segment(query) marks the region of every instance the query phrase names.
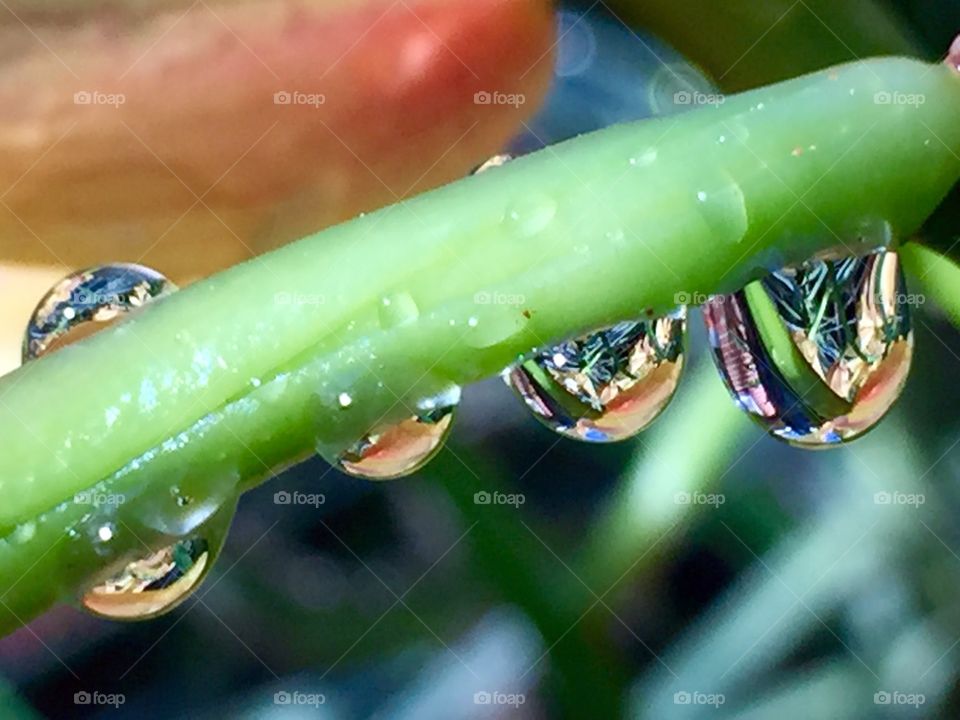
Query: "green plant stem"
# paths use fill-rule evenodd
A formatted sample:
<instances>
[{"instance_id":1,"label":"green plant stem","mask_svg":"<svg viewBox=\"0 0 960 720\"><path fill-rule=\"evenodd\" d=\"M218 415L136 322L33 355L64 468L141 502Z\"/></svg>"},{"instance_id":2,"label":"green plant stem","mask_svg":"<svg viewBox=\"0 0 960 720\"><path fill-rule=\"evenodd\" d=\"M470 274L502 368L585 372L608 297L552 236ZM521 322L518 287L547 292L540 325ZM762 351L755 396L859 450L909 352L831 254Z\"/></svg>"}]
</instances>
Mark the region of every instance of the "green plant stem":
<instances>
[{"instance_id":1,"label":"green plant stem","mask_svg":"<svg viewBox=\"0 0 960 720\"><path fill-rule=\"evenodd\" d=\"M885 59L849 65L737 96L682 116L618 126L565 143L339 226L208 279L160 301L131 319L0 379L0 498L0 531L0 574L11 586L0 592L0 630L6 630L75 591L93 571L164 540L164 513L177 513L168 490L173 486L195 497L226 499L317 448L344 448L380 423L411 415L423 399L492 374L535 346L675 304L678 293L732 291L764 272L830 247L873 248L881 236L903 236L916 230L960 174L960 78L948 68L904 59ZM70 501L75 493L93 488L125 498L123 505L93 508ZM923 94L926 102L917 106L875 103L876 92ZM117 525L110 544L90 542L106 520ZM404 313L383 312L384 297L396 297Z\"/></svg>"},{"instance_id":2,"label":"green plant stem","mask_svg":"<svg viewBox=\"0 0 960 720\"><path fill-rule=\"evenodd\" d=\"M781 80L838 63L881 54L915 54L919 44L882 2L871 0L806 0L800 3L789 0L723 0L611 0L610 7L623 20L657 34L700 65L725 90L738 91Z\"/></svg>"},{"instance_id":3,"label":"green plant stem","mask_svg":"<svg viewBox=\"0 0 960 720\"><path fill-rule=\"evenodd\" d=\"M920 284L915 290L920 290L920 294L931 299L943 309L956 327L960 327L960 268L950 257L912 241L902 248L900 254L905 270L909 275L908 288L913 286L909 283L915 280Z\"/></svg>"}]
</instances>

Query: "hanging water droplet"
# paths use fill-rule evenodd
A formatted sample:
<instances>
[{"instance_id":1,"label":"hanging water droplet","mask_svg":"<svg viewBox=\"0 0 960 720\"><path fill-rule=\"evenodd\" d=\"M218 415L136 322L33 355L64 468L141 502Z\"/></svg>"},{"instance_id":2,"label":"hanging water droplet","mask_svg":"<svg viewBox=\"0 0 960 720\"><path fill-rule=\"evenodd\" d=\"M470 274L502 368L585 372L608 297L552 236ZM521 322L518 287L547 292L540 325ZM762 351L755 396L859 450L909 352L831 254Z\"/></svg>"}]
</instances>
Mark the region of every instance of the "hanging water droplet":
<instances>
[{"instance_id":1,"label":"hanging water droplet","mask_svg":"<svg viewBox=\"0 0 960 720\"><path fill-rule=\"evenodd\" d=\"M854 439L875 426L899 396L910 368L913 344L904 280L895 252L880 251L868 256L814 261L776 272L732 295L715 296L704 305L704 315L719 372L736 402L774 436L802 447L826 447Z\"/></svg>"},{"instance_id":2,"label":"hanging water droplet","mask_svg":"<svg viewBox=\"0 0 960 720\"><path fill-rule=\"evenodd\" d=\"M455 409L460 399L460 387L451 384L442 393L418 401L415 414L398 422L381 426L366 435L334 459L334 464L349 474L373 480L388 480L412 474L421 468L439 452L451 428Z\"/></svg>"},{"instance_id":3,"label":"hanging water droplet","mask_svg":"<svg viewBox=\"0 0 960 720\"><path fill-rule=\"evenodd\" d=\"M70 274L51 288L36 307L27 326L22 349L22 361L26 362L82 338L100 329L123 314L140 307L146 303L176 290L176 286L162 275L149 268L133 264L118 263L100 266Z\"/></svg>"},{"instance_id":4,"label":"hanging water droplet","mask_svg":"<svg viewBox=\"0 0 960 720\"><path fill-rule=\"evenodd\" d=\"M173 610L198 588L223 546L235 509L235 498L206 523L189 536L175 541L157 551L144 552L134 560L125 563L120 570L105 580L99 582L83 594L80 600L82 607L96 615L115 620L142 620L149 619Z\"/></svg>"},{"instance_id":5,"label":"hanging water droplet","mask_svg":"<svg viewBox=\"0 0 960 720\"><path fill-rule=\"evenodd\" d=\"M504 374L505 381L516 391L536 417L556 432L575 439L593 442L613 442L626 439L645 429L668 404L678 384L683 364L686 309L681 309L656 319L624 322L541 351L532 358L509 368Z\"/></svg>"}]
</instances>

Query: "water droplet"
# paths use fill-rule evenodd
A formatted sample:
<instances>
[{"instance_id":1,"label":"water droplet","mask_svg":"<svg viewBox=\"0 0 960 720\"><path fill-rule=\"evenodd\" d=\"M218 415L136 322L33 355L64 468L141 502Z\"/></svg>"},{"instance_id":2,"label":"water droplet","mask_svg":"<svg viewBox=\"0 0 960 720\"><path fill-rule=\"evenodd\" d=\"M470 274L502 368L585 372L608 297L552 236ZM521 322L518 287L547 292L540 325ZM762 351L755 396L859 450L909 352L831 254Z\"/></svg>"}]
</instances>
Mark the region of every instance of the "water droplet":
<instances>
[{"instance_id":1,"label":"water droplet","mask_svg":"<svg viewBox=\"0 0 960 720\"><path fill-rule=\"evenodd\" d=\"M338 402L341 408L346 408L350 406L353 402L352 398L349 394L345 392L341 392L338 396Z\"/></svg>"},{"instance_id":2,"label":"water droplet","mask_svg":"<svg viewBox=\"0 0 960 720\"><path fill-rule=\"evenodd\" d=\"M553 219L557 210L556 202L548 196L534 192L526 194L512 202L505 212L503 222L510 228L515 229L517 233L525 237L534 235L545 229Z\"/></svg>"},{"instance_id":3,"label":"water droplet","mask_svg":"<svg viewBox=\"0 0 960 720\"><path fill-rule=\"evenodd\" d=\"M157 551L144 552L133 560L125 562L120 570L96 584L84 593L80 600L82 607L96 615L115 620L141 620L153 618L174 609L199 587L223 546L235 509L235 498L193 534L175 541Z\"/></svg>"},{"instance_id":4,"label":"water droplet","mask_svg":"<svg viewBox=\"0 0 960 720\"><path fill-rule=\"evenodd\" d=\"M913 345L904 279L895 252L880 251L868 256L814 261L776 272L732 295L716 296L704 305L704 313L717 366L736 402L776 437L798 446L817 448L830 446L859 437L877 424L901 392L909 370Z\"/></svg>"},{"instance_id":5,"label":"water droplet","mask_svg":"<svg viewBox=\"0 0 960 720\"><path fill-rule=\"evenodd\" d=\"M519 233L524 236L530 236L541 232L553 219L557 210L556 202L548 196L534 192L525 194L511 203L504 212L503 223L509 227L516 228ZM514 158L509 154L500 154L492 157L474 170L472 174L476 175L497 167L501 167Z\"/></svg>"},{"instance_id":6,"label":"water droplet","mask_svg":"<svg viewBox=\"0 0 960 720\"><path fill-rule=\"evenodd\" d=\"M380 426L366 435L334 459L333 463L348 474L373 480L388 480L412 474L422 467L438 453L451 428L455 409L460 399L460 387L453 385L440 394L418 401L416 413L398 422Z\"/></svg>"},{"instance_id":7,"label":"water droplet","mask_svg":"<svg viewBox=\"0 0 960 720\"><path fill-rule=\"evenodd\" d=\"M122 315L142 306L146 303L176 290L176 286L159 273L146 267L133 264L109 264L70 274L52 287L35 308L27 327L22 348L22 361L26 362L78 340L102 328Z\"/></svg>"},{"instance_id":8,"label":"water droplet","mask_svg":"<svg viewBox=\"0 0 960 720\"><path fill-rule=\"evenodd\" d=\"M647 167L655 163L659 154L655 147L650 147L633 156L629 160L630 165L638 167Z\"/></svg>"},{"instance_id":9,"label":"water droplet","mask_svg":"<svg viewBox=\"0 0 960 720\"><path fill-rule=\"evenodd\" d=\"M683 364L686 311L682 308L670 314L655 319L625 322L540 351L532 358L506 369L504 379L518 394L535 416L556 432L575 439L593 442L612 442L627 439L647 427L668 404L678 384Z\"/></svg>"},{"instance_id":10,"label":"water droplet","mask_svg":"<svg viewBox=\"0 0 960 720\"><path fill-rule=\"evenodd\" d=\"M385 330L415 322L419 317L419 307L411 295L407 292L400 292L382 297L378 310L380 327Z\"/></svg>"}]
</instances>

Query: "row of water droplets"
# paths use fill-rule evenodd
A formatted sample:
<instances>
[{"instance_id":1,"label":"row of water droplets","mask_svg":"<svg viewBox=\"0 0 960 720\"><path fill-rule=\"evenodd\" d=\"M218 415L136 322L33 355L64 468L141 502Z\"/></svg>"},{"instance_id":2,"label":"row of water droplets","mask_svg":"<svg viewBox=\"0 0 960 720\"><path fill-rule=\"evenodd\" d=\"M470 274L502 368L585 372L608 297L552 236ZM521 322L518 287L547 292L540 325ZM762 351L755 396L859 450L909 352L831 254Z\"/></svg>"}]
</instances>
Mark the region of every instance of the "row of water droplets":
<instances>
[{"instance_id":1,"label":"row of water droplets","mask_svg":"<svg viewBox=\"0 0 960 720\"><path fill-rule=\"evenodd\" d=\"M733 294L711 296L702 307L717 369L736 403L772 435L797 447L822 448L853 440L876 426L902 392L911 363L913 341L905 283L897 254L880 247L865 256L817 258L795 267L783 268ZM679 384L683 363L686 309L680 307L664 316L625 321L544 349L508 368L502 375L540 421L564 436L591 442L612 442L630 438L646 428L668 404ZM505 164L511 156L499 154L475 170L482 173Z\"/></svg>"},{"instance_id":2,"label":"row of water droplets","mask_svg":"<svg viewBox=\"0 0 960 720\"><path fill-rule=\"evenodd\" d=\"M815 260L779 271L732 294L711 297L702 308L719 373L738 405L776 437L804 448L826 447L856 438L877 424L901 392L910 366L913 342L903 276L895 253L880 249L868 256ZM684 363L686 307L658 317L641 316L536 351L504 370L503 378L540 422L565 437L596 443L623 441L642 431L665 409L678 387ZM81 606L99 615L117 619L148 619L174 608L199 586L223 544L235 508L235 496L191 525L167 546L129 561L82 594ZM160 273L138 265L113 263L69 275L51 289L35 309L24 338L23 361L28 362L102 328L119 317L177 289ZM317 445L319 454L346 473L376 481L413 474L438 453L450 432L461 389L454 386L420 404L403 419L380 423L344 449ZM380 324L393 327L418 320L418 310L412 297L401 293L382 299ZM500 154L474 171L485 172L508 162L510 156ZM354 400L346 391L338 396L339 407L349 410ZM107 543L115 529L104 524L99 540Z\"/></svg>"}]
</instances>

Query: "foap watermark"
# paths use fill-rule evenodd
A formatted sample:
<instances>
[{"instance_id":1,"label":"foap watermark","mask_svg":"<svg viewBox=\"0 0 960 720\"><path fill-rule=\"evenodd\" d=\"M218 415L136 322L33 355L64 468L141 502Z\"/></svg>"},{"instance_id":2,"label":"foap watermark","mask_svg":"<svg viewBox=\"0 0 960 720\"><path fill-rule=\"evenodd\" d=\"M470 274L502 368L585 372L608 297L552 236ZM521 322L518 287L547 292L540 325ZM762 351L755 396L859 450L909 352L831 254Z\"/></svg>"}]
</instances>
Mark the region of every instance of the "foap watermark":
<instances>
[{"instance_id":1,"label":"foap watermark","mask_svg":"<svg viewBox=\"0 0 960 720\"><path fill-rule=\"evenodd\" d=\"M918 93L906 93L898 91L880 91L874 94L874 104L879 105L912 106L918 107L926 103L926 95Z\"/></svg>"},{"instance_id":2,"label":"foap watermark","mask_svg":"<svg viewBox=\"0 0 960 720\"><path fill-rule=\"evenodd\" d=\"M699 91L693 91L684 90L675 92L673 98L674 104L684 106L719 106L724 104L726 100L725 95L718 93L707 93Z\"/></svg>"},{"instance_id":3,"label":"foap watermark","mask_svg":"<svg viewBox=\"0 0 960 720\"><path fill-rule=\"evenodd\" d=\"M518 508L525 503L525 495L521 493L504 493L497 491L490 492L486 491L480 491L474 494L474 503L477 505L509 505Z\"/></svg>"},{"instance_id":4,"label":"foap watermark","mask_svg":"<svg viewBox=\"0 0 960 720\"><path fill-rule=\"evenodd\" d=\"M85 288L78 288L71 293L70 297L73 304L99 307L113 305L122 305L122 299L118 293L108 293L92 291Z\"/></svg>"},{"instance_id":5,"label":"foap watermark","mask_svg":"<svg viewBox=\"0 0 960 720\"><path fill-rule=\"evenodd\" d=\"M290 305L294 306L311 305L318 306L325 303L325 295L314 293L296 293L281 291L274 294L274 303L277 305Z\"/></svg>"},{"instance_id":6,"label":"foap watermark","mask_svg":"<svg viewBox=\"0 0 960 720\"><path fill-rule=\"evenodd\" d=\"M290 492L286 491L279 491L274 494L274 503L277 505L303 505L317 507L325 503L325 495L321 493L305 493L297 491Z\"/></svg>"},{"instance_id":7,"label":"foap watermark","mask_svg":"<svg viewBox=\"0 0 960 720\"><path fill-rule=\"evenodd\" d=\"M918 307L924 305L926 301L925 295L918 293L897 293L894 299L897 304L904 304Z\"/></svg>"},{"instance_id":8,"label":"foap watermark","mask_svg":"<svg viewBox=\"0 0 960 720\"><path fill-rule=\"evenodd\" d=\"M497 292L481 291L474 294L474 303L480 305L497 305L516 306L525 304L526 300L525 295L513 293Z\"/></svg>"},{"instance_id":9,"label":"foap watermark","mask_svg":"<svg viewBox=\"0 0 960 720\"><path fill-rule=\"evenodd\" d=\"M284 705L307 706L318 707L326 703L326 698L324 694L320 693L306 693L299 691L279 691L274 694L273 701L275 705Z\"/></svg>"},{"instance_id":10,"label":"foap watermark","mask_svg":"<svg viewBox=\"0 0 960 720\"><path fill-rule=\"evenodd\" d=\"M273 100L275 105L292 106L305 106L317 109L326 103L326 96L321 93L310 93L298 91L279 91L274 93Z\"/></svg>"},{"instance_id":11,"label":"foap watermark","mask_svg":"<svg viewBox=\"0 0 960 720\"><path fill-rule=\"evenodd\" d=\"M925 495L921 493L907 493L899 491L882 491L874 494L874 503L878 505L886 505L909 506L918 507L925 504Z\"/></svg>"},{"instance_id":12,"label":"foap watermark","mask_svg":"<svg viewBox=\"0 0 960 720\"><path fill-rule=\"evenodd\" d=\"M508 105L517 108L525 103L525 95L518 93L505 93L497 91L479 91L474 94L474 104L479 105Z\"/></svg>"},{"instance_id":13,"label":"foap watermark","mask_svg":"<svg viewBox=\"0 0 960 720\"><path fill-rule=\"evenodd\" d=\"M725 495L716 493L689 492L684 491L674 494L674 500L675 504L680 505L706 505L718 508L725 503Z\"/></svg>"},{"instance_id":14,"label":"foap watermark","mask_svg":"<svg viewBox=\"0 0 960 720\"><path fill-rule=\"evenodd\" d=\"M698 691L676 691L673 700L675 705L689 705L710 706L717 708L725 703L725 695L718 693L706 693Z\"/></svg>"},{"instance_id":15,"label":"foap watermark","mask_svg":"<svg viewBox=\"0 0 960 720\"><path fill-rule=\"evenodd\" d=\"M117 708L125 703L125 695L121 693L106 693L94 690L94 691L81 690L74 693L73 700L75 705L111 706Z\"/></svg>"},{"instance_id":16,"label":"foap watermark","mask_svg":"<svg viewBox=\"0 0 960 720\"><path fill-rule=\"evenodd\" d=\"M507 706L517 708L525 703L526 699L524 693L507 693L496 691L479 691L473 694L473 702L477 705L488 705Z\"/></svg>"},{"instance_id":17,"label":"foap watermark","mask_svg":"<svg viewBox=\"0 0 960 720\"><path fill-rule=\"evenodd\" d=\"M103 106L111 106L116 108L122 105L126 104L126 96L122 93L106 93L98 91L79 91L73 94L74 105Z\"/></svg>"},{"instance_id":18,"label":"foap watermark","mask_svg":"<svg viewBox=\"0 0 960 720\"><path fill-rule=\"evenodd\" d=\"M925 695L921 693L908 693L897 691L879 691L874 694L873 702L877 705L889 705L908 706L916 708L926 703Z\"/></svg>"},{"instance_id":19,"label":"foap watermark","mask_svg":"<svg viewBox=\"0 0 960 720\"><path fill-rule=\"evenodd\" d=\"M74 494L74 503L80 505L93 505L94 507L107 506L118 506L126 503L126 498L124 494L116 493L108 493L89 490Z\"/></svg>"},{"instance_id":20,"label":"foap watermark","mask_svg":"<svg viewBox=\"0 0 960 720\"><path fill-rule=\"evenodd\" d=\"M691 305L695 306L704 304L712 299L713 295L709 295L695 291L691 292L682 291L675 294L674 299L676 305L680 306L685 305Z\"/></svg>"}]
</instances>

